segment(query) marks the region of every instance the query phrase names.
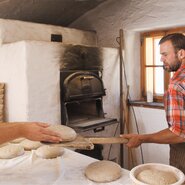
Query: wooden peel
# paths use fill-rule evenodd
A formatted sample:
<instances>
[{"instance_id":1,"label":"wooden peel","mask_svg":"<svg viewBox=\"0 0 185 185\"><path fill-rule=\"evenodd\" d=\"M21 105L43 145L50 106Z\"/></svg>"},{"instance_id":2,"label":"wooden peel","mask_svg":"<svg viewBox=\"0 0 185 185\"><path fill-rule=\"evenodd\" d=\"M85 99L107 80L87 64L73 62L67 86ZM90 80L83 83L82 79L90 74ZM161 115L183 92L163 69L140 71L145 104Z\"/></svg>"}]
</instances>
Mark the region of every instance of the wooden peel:
<instances>
[{"instance_id":1,"label":"wooden peel","mask_svg":"<svg viewBox=\"0 0 185 185\"><path fill-rule=\"evenodd\" d=\"M41 143L50 145L54 146L57 146L66 147L79 149L86 150L92 150L94 149L94 145L87 139L80 135L78 135L75 140L71 141L67 141L58 143L53 143L43 142Z\"/></svg>"},{"instance_id":2,"label":"wooden peel","mask_svg":"<svg viewBox=\"0 0 185 185\"><path fill-rule=\"evenodd\" d=\"M126 139L124 139L120 137L102 137L84 137L80 135L78 135L76 139L73 141L69 141L58 143L47 143L43 142L44 144L48 144L54 146L68 147L73 148L87 150L93 150L94 148L94 144L121 144L126 143L129 141Z\"/></svg>"},{"instance_id":3,"label":"wooden peel","mask_svg":"<svg viewBox=\"0 0 185 185\"><path fill-rule=\"evenodd\" d=\"M85 139L87 139L94 144L125 144L129 141L128 140L120 137L92 137L88 138Z\"/></svg>"}]
</instances>

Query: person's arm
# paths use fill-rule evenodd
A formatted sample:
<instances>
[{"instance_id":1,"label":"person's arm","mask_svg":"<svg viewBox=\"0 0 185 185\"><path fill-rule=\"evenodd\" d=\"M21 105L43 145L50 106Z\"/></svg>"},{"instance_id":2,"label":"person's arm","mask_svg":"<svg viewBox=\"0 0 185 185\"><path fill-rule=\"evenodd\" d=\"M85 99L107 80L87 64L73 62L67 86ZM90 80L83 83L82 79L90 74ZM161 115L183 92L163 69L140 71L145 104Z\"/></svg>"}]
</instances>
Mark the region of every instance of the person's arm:
<instances>
[{"instance_id":1,"label":"person's arm","mask_svg":"<svg viewBox=\"0 0 185 185\"><path fill-rule=\"evenodd\" d=\"M17 138L23 137L34 141L41 141L56 142L60 142L62 139L53 131L47 129L47 127L50 125L43 123L1 123L0 126L0 144L7 142L8 142Z\"/></svg>"},{"instance_id":2,"label":"person's arm","mask_svg":"<svg viewBox=\"0 0 185 185\"><path fill-rule=\"evenodd\" d=\"M173 144L185 142L185 138L180 137L172 132L167 128L168 129L165 129L156 133L148 134L125 134L120 136L129 140L127 144L127 146L132 148L133 147L137 147L143 143L150 143L167 144Z\"/></svg>"},{"instance_id":3,"label":"person's arm","mask_svg":"<svg viewBox=\"0 0 185 185\"><path fill-rule=\"evenodd\" d=\"M0 144L10 141L17 138L21 137L19 131L19 129L20 125L18 124L13 124L1 123L0 126Z\"/></svg>"},{"instance_id":4,"label":"person's arm","mask_svg":"<svg viewBox=\"0 0 185 185\"><path fill-rule=\"evenodd\" d=\"M150 134L140 134L142 135L134 134L126 134L121 137L126 138L130 141L127 144L128 147L137 147L143 143L150 143L169 144L173 144L185 142L185 127L184 100L184 91L181 85L175 83L171 83L165 97L166 117L168 118L167 121L170 126L171 127L158 132Z\"/></svg>"}]
</instances>

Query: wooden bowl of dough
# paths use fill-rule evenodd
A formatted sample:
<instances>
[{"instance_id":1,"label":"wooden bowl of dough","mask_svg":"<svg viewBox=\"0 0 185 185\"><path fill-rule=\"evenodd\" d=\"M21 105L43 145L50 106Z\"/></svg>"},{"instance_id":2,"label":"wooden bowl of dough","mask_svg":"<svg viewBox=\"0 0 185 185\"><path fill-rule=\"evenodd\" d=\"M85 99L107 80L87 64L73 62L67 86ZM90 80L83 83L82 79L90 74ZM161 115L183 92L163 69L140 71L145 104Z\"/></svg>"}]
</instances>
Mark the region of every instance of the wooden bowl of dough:
<instances>
[{"instance_id":1,"label":"wooden bowl of dough","mask_svg":"<svg viewBox=\"0 0 185 185\"><path fill-rule=\"evenodd\" d=\"M130 171L130 178L132 181L134 185L165 185L169 184L170 185L182 185L185 180L185 176L184 176L183 172L176 168L172 166L158 163L145 163L147 164L142 164L135 167Z\"/></svg>"}]
</instances>

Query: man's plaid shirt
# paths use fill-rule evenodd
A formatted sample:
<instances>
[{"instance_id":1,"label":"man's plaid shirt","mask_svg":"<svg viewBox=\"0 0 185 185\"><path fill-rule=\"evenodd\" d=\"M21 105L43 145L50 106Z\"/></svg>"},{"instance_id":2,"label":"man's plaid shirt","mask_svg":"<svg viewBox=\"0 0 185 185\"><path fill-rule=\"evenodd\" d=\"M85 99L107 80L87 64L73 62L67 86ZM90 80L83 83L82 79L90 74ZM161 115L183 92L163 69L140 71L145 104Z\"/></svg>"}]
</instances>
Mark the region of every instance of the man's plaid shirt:
<instances>
[{"instance_id":1,"label":"man's plaid shirt","mask_svg":"<svg viewBox=\"0 0 185 185\"><path fill-rule=\"evenodd\" d=\"M185 138L185 65L181 65L181 66L174 74L169 84L168 89L165 94L164 98L164 102L166 113L166 117L171 131L177 135L178 135Z\"/></svg>"}]
</instances>

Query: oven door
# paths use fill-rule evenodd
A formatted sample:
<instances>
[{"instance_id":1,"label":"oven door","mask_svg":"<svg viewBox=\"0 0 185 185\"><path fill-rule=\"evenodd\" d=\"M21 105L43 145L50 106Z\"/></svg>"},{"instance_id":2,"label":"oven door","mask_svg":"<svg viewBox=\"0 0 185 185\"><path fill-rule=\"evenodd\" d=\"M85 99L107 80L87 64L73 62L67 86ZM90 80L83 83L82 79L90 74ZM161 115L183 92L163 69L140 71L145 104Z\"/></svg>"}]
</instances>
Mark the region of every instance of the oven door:
<instances>
[{"instance_id":1,"label":"oven door","mask_svg":"<svg viewBox=\"0 0 185 185\"><path fill-rule=\"evenodd\" d=\"M100 97L105 95L105 91L102 80L97 74L91 72L87 72L81 71L83 72L76 72L70 75L64 80L63 86L64 94L63 92L64 97L64 101L70 101L83 99L90 98Z\"/></svg>"}]
</instances>

